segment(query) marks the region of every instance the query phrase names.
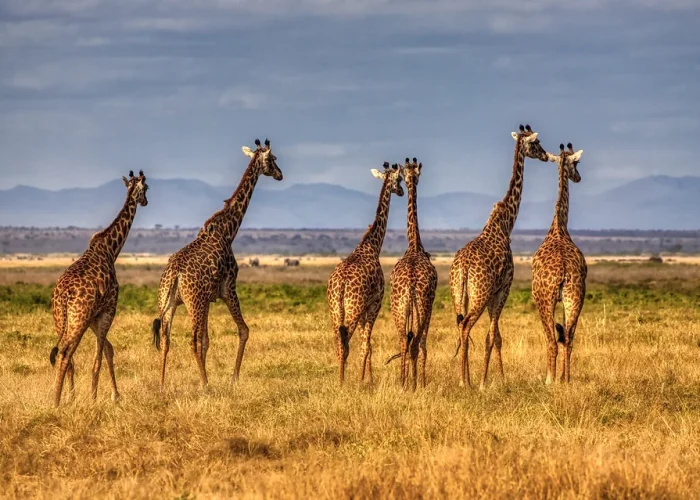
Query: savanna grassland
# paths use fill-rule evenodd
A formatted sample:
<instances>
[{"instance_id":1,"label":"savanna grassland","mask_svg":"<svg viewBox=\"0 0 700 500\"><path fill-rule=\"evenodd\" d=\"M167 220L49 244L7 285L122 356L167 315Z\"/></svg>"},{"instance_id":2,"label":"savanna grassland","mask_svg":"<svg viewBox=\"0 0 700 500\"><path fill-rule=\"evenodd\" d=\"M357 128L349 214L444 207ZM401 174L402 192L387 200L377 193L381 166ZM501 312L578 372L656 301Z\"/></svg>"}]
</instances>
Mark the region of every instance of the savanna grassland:
<instances>
[{"instance_id":1,"label":"savanna grassland","mask_svg":"<svg viewBox=\"0 0 700 500\"><path fill-rule=\"evenodd\" d=\"M241 269L239 296L251 332L238 385L229 385L237 342L236 329L223 303L213 305L210 318L209 387L203 391L189 345L189 321L183 307L177 313L163 394L158 387L160 356L151 343L150 324L156 313L156 290L161 263L119 265L121 287L119 311L109 336L114 345L117 380L122 398L117 404L110 401L107 369L103 367L97 402L91 401L89 388L95 342L93 333L87 332L76 355L76 396L56 409L50 405L54 373L47 357L56 340L49 305L52 284L65 267L57 265L0 268L0 496L52 498L116 497L120 498L303 497L401 498L479 496L544 498L691 497L700 495L700 266L689 264L591 264L588 296L577 332L570 385L545 386L545 346L540 322L530 296L528 264L518 264L514 287L501 320L505 383L493 368L486 391L460 389L454 356L457 334L447 286L447 263L439 263L440 282L428 343L428 387L411 394L398 388L398 364L384 365L384 361L398 350L398 342L388 307L389 288L373 336L374 386L359 385L359 338L352 339L346 386L338 387L336 363L325 298L325 281L332 268L330 264L308 265L305 260L298 269L275 266ZM475 327L471 352L472 382L481 371L487 317Z\"/></svg>"}]
</instances>

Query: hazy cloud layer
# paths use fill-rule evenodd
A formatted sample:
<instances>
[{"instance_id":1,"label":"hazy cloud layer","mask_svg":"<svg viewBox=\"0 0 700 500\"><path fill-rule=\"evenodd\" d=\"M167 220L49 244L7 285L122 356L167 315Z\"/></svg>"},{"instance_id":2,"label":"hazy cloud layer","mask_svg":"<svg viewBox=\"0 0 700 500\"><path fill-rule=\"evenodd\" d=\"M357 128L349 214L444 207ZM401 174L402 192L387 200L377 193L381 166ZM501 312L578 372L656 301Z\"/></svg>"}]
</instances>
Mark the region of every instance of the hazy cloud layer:
<instances>
[{"instance_id":1,"label":"hazy cloud layer","mask_svg":"<svg viewBox=\"0 0 700 500\"><path fill-rule=\"evenodd\" d=\"M121 0L5 0L0 5L0 190L19 183L51 188L94 185L116 178L131 168L141 168L154 177L197 177L214 184L233 184L232 172L245 161L239 146L252 144L255 137L272 139L287 183L332 182L366 190L376 190L369 168L417 155L426 167L422 188L426 194L453 191L478 191L501 195L507 185L513 146L509 133L520 123L531 123L549 150L568 140L584 150L580 191L595 192L627 180L652 174L687 175L698 173L690 151L700 130L700 101L696 96L700 69L699 3L689 0L580 0L572 3L553 0L414 1L392 0L276 0L253 2L234 0ZM557 184L550 165L530 164L525 197L548 199Z\"/></svg>"}]
</instances>

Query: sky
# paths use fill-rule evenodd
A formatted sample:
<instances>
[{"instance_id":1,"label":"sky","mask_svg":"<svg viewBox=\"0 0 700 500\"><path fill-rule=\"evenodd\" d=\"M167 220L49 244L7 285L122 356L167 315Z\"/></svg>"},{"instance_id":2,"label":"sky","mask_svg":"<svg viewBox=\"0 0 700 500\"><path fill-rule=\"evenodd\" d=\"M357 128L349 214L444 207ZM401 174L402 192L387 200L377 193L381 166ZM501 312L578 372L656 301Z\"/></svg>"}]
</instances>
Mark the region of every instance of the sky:
<instances>
[{"instance_id":1,"label":"sky","mask_svg":"<svg viewBox=\"0 0 700 500\"><path fill-rule=\"evenodd\" d=\"M197 178L215 185L235 185L247 161L239 149L268 136L285 176L283 183L264 183L271 190L299 183L326 182L371 192L379 189L369 170L416 155L424 164L420 191L429 195L466 190L501 196L510 178L514 143L510 135L521 124L530 124L547 150L556 151L563 141L585 151L579 168L583 181L575 189L592 194L646 175L698 175L695 158L700 127L700 2L696 0L431 0L269 0L260 2L231 0L1 0L0 9L0 190L22 184L51 189L102 184L138 168L155 178ZM556 166L530 160L526 166L524 197L533 200L556 197Z\"/></svg>"}]
</instances>

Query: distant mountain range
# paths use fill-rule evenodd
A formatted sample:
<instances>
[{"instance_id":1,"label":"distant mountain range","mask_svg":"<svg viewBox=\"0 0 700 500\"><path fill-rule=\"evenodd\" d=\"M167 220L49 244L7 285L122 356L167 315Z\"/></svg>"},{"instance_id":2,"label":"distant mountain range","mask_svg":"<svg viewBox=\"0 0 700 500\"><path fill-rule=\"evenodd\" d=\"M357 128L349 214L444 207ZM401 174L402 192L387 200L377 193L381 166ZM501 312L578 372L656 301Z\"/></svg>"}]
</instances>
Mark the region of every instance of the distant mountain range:
<instances>
[{"instance_id":1,"label":"distant mountain range","mask_svg":"<svg viewBox=\"0 0 700 500\"><path fill-rule=\"evenodd\" d=\"M593 196L573 196L570 219L571 229L670 229L687 230L700 228L700 177L649 176ZM267 190L260 186L256 189L243 226L253 228L363 228L371 223L376 207L376 194L370 194L330 184L297 184L282 190ZM22 186L0 192L0 226L67 227L101 227L110 223L123 203L126 189L120 179L94 188L75 188L52 191ZM199 227L209 215L223 206L223 200L231 195L234 187L216 187L198 180L164 179L149 179L149 207L138 210L135 227L171 226ZM427 229L480 229L484 224L497 197L463 191L433 196L420 196L420 224ZM522 202L516 229L548 228L552 220L554 201ZM389 225L393 228L405 227L405 200L393 199Z\"/></svg>"}]
</instances>

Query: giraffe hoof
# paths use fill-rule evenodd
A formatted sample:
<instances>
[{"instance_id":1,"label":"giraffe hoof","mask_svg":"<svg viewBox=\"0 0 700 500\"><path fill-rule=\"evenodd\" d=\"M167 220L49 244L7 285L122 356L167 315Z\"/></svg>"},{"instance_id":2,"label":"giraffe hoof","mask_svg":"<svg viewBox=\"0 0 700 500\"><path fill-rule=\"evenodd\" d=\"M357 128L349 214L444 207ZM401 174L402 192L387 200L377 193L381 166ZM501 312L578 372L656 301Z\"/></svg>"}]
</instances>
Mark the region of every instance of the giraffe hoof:
<instances>
[{"instance_id":1,"label":"giraffe hoof","mask_svg":"<svg viewBox=\"0 0 700 500\"><path fill-rule=\"evenodd\" d=\"M114 392L113 394L112 392L111 398L113 402L119 402L121 398L121 396L118 392Z\"/></svg>"}]
</instances>

